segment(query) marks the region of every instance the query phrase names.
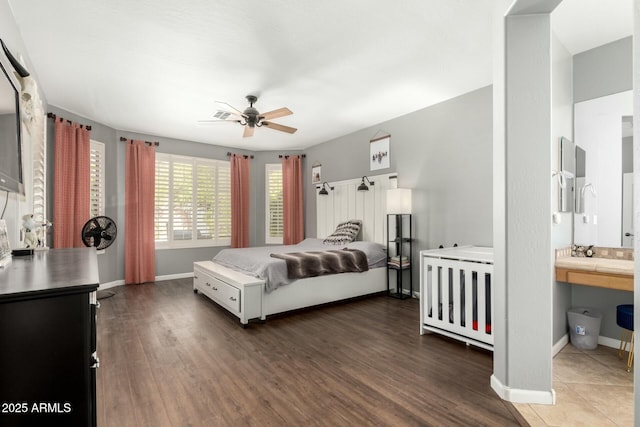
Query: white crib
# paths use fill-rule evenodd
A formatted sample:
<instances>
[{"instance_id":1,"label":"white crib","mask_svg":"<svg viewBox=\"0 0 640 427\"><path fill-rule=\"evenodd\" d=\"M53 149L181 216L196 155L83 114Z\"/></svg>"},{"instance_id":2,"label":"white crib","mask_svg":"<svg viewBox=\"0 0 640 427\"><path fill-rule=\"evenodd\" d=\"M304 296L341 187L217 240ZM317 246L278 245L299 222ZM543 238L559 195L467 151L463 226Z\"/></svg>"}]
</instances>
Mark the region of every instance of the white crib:
<instances>
[{"instance_id":1,"label":"white crib","mask_svg":"<svg viewBox=\"0 0 640 427\"><path fill-rule=\"evenodd\" d=\"M428 331L438 333L492 351L494 341L492 332L493 302L491 286L493 267L493 247L466 246L420 251L420 331L421 335Z\"/></svg>"}]
</instances>

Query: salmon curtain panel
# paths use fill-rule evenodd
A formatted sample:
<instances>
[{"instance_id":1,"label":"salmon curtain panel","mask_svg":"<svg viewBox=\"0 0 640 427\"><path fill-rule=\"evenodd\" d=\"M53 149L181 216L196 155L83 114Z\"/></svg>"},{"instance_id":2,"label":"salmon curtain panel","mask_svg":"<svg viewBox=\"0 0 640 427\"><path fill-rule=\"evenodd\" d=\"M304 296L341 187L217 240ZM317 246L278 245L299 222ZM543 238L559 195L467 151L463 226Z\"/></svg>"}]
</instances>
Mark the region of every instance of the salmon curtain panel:
<instances>
[{"instance_id":1,"label":"salmon curtain panel","mask_svg":"<svg viewBox=\"0 0 640 427\"><path fill-rule=\"evenodd\" d=\"M283 245L297 244L304 239L303 195L302 176L302 164L300 156L285 156L282 160L283 186Z\"/></svg>"},{"instance_id":2,"label":"salmon curtain panel","mask_svg":"<svg viewBox=\"0 0 640 427\"><path fill-rule=\"evenodd\" d=\"M155 146L147 145L144 141L132 140L127 142L126 147L125 181L125 284L136 284L155 281L155 248L154 225L155 193Z\"/></svg>"},{"instance_id":3,"label":"salmon curtain panel","mask_svg":"<svg viewBox=\"0 0 640 427\"><path fill-rule=\"evenodd\" d=\"M250 157L233 154L231 156L231 242L231 248L241 248L249 246L249 223L250 201L249 195L250 187Z\"/></svg>"},{"instance_id":4,"label":"salmon curtain panel","mask_svg":"<svg viewBox=\"0 0 640 427\"><path fill-rule=\"evenodd\" d=\"M53 218L53 248L84 247L81 237L82 226L90 219L90 131L76 123L72 123L59 118L55 121L54 160L54 195Z\"/></svg>"}]
</instances>

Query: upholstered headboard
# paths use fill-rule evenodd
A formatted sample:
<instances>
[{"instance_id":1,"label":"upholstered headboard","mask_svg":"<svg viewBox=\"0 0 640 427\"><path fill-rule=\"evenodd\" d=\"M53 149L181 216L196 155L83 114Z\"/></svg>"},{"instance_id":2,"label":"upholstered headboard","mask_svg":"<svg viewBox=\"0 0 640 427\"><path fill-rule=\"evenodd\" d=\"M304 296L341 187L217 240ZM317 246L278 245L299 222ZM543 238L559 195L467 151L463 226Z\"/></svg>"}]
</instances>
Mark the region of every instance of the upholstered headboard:
<instances>
[{"instance_id":1,"label":"upholstered headboard","mask_svg":"<svg viewBox=\"0 0 640 427\"><path fill-rule=\"evenodd\" d=\"M328 183L334 190L328 190L329 195L319 195L320 185L316 185L317 233L317 238L323 238L332 233L337 225L341 222L352 219L359 219L363 221L361 233L358 239L386 244L386 190L390 188L397 188L397 173L389 174L366 176L374 184L369 186L369 191L356 191L363 177Z\"/></svg>"}]
</instances>

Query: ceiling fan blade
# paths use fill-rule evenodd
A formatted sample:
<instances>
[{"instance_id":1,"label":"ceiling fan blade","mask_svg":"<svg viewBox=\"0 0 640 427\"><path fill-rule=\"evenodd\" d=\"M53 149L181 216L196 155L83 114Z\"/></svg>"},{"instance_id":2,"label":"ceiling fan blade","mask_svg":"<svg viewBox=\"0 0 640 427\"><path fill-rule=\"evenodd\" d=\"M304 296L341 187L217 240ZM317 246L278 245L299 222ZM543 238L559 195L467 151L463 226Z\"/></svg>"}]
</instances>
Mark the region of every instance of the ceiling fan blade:
<instances>
[{"instance_id":1,"label":"ceiling fan blade","mask_svg":"<svg viewBox=\"0 0 640 427\"><path fill-rule=\"evenodd\" d=\"M264 120L268 120L276 118L282 117L293 114L292 111L285 107L279 109L277 109L260 115L259 117L260 117Z\"/></svg>"},{"instance_id":2,"label":"ceiling fan blade","mask_svg":"<svg viewBox=\"0 0 640 427\"><path fill-rule=\"evenodd\" d=\"M244 113L236 108L227 103L223 101L215 101L215 102L220 104L225 105L230 108L233 112L233 113L238 115L242 117L245 117Z\"/></svg>"},{"instance_id":3,"label":"ceiling fan blade","mask_svg":"<svg viewBox=\"0 0 640 427\"><path fill-rule=\"evenodd\" d=\"M232 120L226 119L214 119L210 120L198 120L197 123L200 124L220 123L227 122L232 122L241 123L241 120L236 119Z\"/></svg>"},{"instance_id":4,"label":"ceiling fan blade","mask_svg":"<svg viewBox=\"0 0 640 427\"><path fill-rule=\"evenodd\" d=\"M243 137L251 137L254 135L255 127L245 126Z\"/></svg>"},{"instance_id":5,"label":"ceiling fan blade","mask_svg":"<svg viewBox=\"0 0 640 427\"><path fill-rule=\"evenodd\" d=\"M262 125L266 126L272 129L292 134L296 132L298 130L295 128L291 127L271 122L266 121L262 121Z\"/></svg>"}]
</instances>

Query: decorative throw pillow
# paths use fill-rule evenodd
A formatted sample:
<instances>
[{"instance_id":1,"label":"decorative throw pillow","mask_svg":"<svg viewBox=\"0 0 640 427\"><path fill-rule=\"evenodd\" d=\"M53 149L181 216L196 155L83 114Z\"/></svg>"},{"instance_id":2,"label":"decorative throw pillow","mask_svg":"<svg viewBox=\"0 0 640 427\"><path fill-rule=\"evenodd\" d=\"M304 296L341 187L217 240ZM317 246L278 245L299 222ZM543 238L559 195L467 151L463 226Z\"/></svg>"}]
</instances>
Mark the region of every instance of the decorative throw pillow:
<instances>
[{"instance_id":1,"label":"decorative throw pillow","mask_svg":"<svg viewBox=\"0 0 640 427\"><path fill-rule=\"evenodd\" d=\"M350 220L338 224L334 232L323 240L323 244L336 245L340 245L349 243L355 240L360 230L362 221L358 220Z\"/></svg>"}]
</instances>

